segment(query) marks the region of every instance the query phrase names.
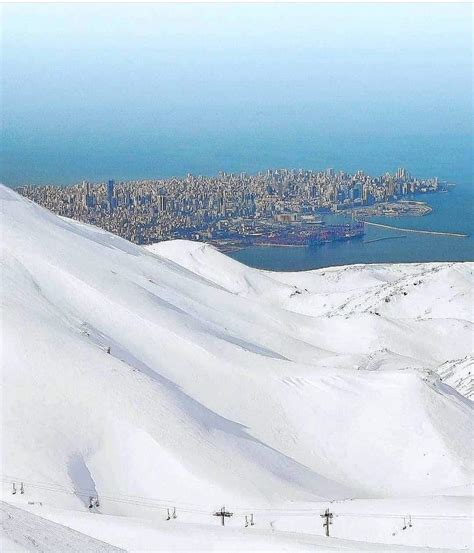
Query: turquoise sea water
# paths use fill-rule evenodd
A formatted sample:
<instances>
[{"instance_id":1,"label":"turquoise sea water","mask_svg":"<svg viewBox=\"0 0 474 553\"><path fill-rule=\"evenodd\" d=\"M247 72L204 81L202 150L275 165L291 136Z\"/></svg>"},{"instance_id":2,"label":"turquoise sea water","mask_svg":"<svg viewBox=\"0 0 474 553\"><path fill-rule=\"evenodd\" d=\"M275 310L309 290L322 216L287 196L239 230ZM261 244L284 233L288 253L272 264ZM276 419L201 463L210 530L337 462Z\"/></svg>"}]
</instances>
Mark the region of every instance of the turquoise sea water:
<instances>
[{"instance_id":1,"label":"turquoise sea water","mask_svg":"<svg viewBox=\"0 0 474 553\"><path fill-rule=\"evenodd\" d=\"M170 114L174 126L163 126L150 131L144 123L140 129L118 128L106 138L84 132L71 137L59 126L47 136L41 135L35 127L22 129L22 132L5 129L2 140L0 179L4 184L15 187L24 184L47 184L64 185L82 181L104 181L111 178L122 180L183 176L187 174L216 175L219 171L252 173L272 168L287 168L324 170L330 167L348 172L363 170L370 175L379 175L403 166L416 176L425 177L435 176L468 187L472 184L472 136L468 134L457 135L417 134L416 130L410 135L402 134L390 129L383 133L372 130L357 133L317 129L318 114L308 113L306 118L294 118L288 113L277 114L283 121L278 122L273 113L254 114L243 111L242 113L227 113L226 125L218 124L197 130L188 128L186 116L178 113Z\"/></svg>"}]
</instances>

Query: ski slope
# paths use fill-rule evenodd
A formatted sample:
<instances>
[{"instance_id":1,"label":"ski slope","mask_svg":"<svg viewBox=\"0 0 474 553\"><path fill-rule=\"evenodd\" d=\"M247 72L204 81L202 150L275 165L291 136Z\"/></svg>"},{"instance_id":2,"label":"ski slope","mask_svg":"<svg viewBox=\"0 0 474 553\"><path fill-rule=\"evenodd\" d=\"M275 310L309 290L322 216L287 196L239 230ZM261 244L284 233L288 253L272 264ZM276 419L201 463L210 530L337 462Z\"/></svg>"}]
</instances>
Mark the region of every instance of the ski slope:
<instances>
[{"instance_id":1,"label":"ski slope","mask_svg":"<svg viewBox=\"0 0 474 553\"><path fill-rule=\"evenodd\" d=\"M2 519L2 533L0 537L1 552L16 552L21 553L31 551L50 553L63 553L67 552L82 553L121 553L123 550L80 533L65 526L53 522L12 505L0 502L0 508Z\"/></svg>"},{"instance_id":2,"label":"ski slope","mask_svg":"<svg viewBox=\"0 0 474 553\"><path fill-rule=\"evenodd\" d=\"M426 548L407 545L384 545L317 535L311 531L315 521L309 517L302 523L307 532L288 530L284 524L284 519L259 516L254 527L231 524L222 529L218 522L211 524L202 521L188 520L180 521L181 517L171 523L161 520L154 520L85 513L45 507L22 509L9 504L2 504L2 514L8 520L4 526L4 538L1 542L3 553L33 551L44 553L62 553L66 551L100 553L160 551L288 551L292 552L307 551L323 552L346 551L357 553L362 551L392 553L415 553L426 552ZM396 535L405 532L404 539L409 542L420 536L419 521L412 519L412 526L403 532L402 525L392 521L388 523ZM461 526L455 522L448 528L441 525L440 532L457 531ZM459 550L443 547L429 549L433 553ZM353 532L356 525L348 523L347 530ZM108 545L106 541L119 544L120 548ZM15 549L20 543L26 546L21 549ZM341 518L337 523L345 526Z\"/></svg>"},{"instance_id":3,"label":"ski slope","mask_svg":"<svg viewBox=\"0 0 474 553\"><path fill-rule=\"evenodd\" d=\"M319 511L340 501L342 512L351 504L358 506L358 525L341 515L333 525L335 538L416 547L426 546L459 549L470 547L472 459L472 404L468 399L464 360L472 353L472 263L352 266L299 273L268 273L245 267L204 244L177 241L142 248L94 227L60 218L1 186L2 218L2 477L4 500L119 548L130 550L135 519L147 527L165 519L167 508L177 507L185 531L171 531L169 521L142 543L144 550L153 550L168 531L170 544L194 548L200 539L218 549L221 538L211 513L225 504L235 513L227 529L237 528L232 548L262 551L280 531L312 536L323 533ZM266 530L253 542L240 537L246 513L277 513L259 517ZM408 514L419 517L411 532L398 528ZM100 497L98 512L88 512L89 496ZM13 483L24 483L25 493L12 495ZM384 512L386 501L393 501L390 512Z\"/></svg>"}]
</instances>

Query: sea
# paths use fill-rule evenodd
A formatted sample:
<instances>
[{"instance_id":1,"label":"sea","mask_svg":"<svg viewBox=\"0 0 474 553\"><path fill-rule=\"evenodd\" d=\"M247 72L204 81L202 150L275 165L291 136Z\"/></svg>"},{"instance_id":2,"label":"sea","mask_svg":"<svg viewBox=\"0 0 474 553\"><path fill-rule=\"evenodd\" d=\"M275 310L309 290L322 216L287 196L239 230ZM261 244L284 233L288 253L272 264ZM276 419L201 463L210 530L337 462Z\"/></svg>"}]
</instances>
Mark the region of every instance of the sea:
<instances>
[{"instance_id":1,"label":"sea","mask_svg":"<svg viewBox=\"0 0 474 553\"><path fill-rule=\"evenodd\" d=\"M122 180L183 176L187 174L215 175L220 171L253 173L271 168L283 168L322 170L329 168L351 172L362 170L371 175L381 175L387 171L394 173L398 167L404 167L413 175L423 178L435 177L454 185L447 192L417 195L416 199L427 202L433 211L424 217L372 218L367 220L406 228L463 233L469 234L467 238L407 233L368 226L364 239L330 243L312 249L295 247L252 247L228 254L243 263L256 268L279 271L298 271L345 264L474 260L474 238L473 215L474 197L472 135L401 135L389 132L385 134L310 132L303 127L274 130L249 124L236 128L216 128L197 137L192 134L178 136L161 130L145 141L128 140L118 144L112 138L95 147L93 140L69 142L53 139L33 144L6 140L0 177L5 184L15 187L25 183L65 185L83 180L100 181L110 178ZM346 221L344 217L329 215L321 217L328 223Z\"/></svg>"}]
</instances>

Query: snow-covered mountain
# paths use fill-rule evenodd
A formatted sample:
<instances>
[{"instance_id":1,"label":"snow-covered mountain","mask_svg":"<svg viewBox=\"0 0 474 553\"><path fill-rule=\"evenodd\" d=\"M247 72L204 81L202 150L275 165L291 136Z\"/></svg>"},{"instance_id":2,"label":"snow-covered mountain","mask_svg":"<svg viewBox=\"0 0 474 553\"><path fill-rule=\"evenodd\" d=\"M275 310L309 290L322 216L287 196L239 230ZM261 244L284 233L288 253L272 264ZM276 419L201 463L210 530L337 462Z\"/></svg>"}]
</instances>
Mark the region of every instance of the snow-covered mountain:
<instances>
[{"instance_id":1,"label":"snow-covered mountain","mask_svg":"<svg viewBox=\"0 0 474 553\"><path fill-rule=\"evenodd\" d=\"M139 517L152 518L175 506L195 523L218 524L209 514L224 504L240 516L253 512L270 513L268 539L262 534L260 545L268 543L275 529L322 534L321 519L298 526L294 509L317 510L329 500L350 500L366 514L381 504L403 515L453 512L460 525L457 539L445 535L442 523L423 527L421 534L392 532L392 525L370 536L358 527L339 523L340 537L403 544L465 547L470 538L466 485L472 481L472 413L465 366L472 352L472 263L350 266L299 273L270 273L248 268L203 244L175 241L142 248L94 227L60 218L1 186L2 216L2 472L4 500L124 549L130 548L120 537L120 528ZM124 516L110 533L81 524L84 518L103 521ZM90 496L99 496L101 516L86 512ZM14 484L24 483L25 494L10 495Z\"/></svg>"}]
</instances>

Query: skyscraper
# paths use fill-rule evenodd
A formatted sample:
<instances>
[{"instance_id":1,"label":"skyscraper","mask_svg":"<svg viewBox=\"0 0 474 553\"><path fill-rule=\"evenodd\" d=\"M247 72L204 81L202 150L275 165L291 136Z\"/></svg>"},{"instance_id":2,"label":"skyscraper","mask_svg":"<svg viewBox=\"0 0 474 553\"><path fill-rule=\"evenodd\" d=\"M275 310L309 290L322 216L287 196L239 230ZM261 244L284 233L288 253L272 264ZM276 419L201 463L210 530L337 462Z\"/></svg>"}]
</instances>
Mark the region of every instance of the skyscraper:
<instances>
[{"instance_id":1,"label":"skyscraper","mask_svg":"<svg viewBox=\"0 0 474 553\"><path fill-rule=\"evenodd\" d=\"M395 178L398 180L407 180L409 177L408 173L405 168L398 168L397 173L396 171Z\"/></svg>"},{"instance_id":2,"label":"skyscraper","mask_svg":"<svg viewBox=\"0 0 474 553\"><path fill-rule=\"evenodd\" d=\"M167 201L166 196L163 194L161 194L157 196L157 202L159 212L166 211Z\"/></svg>"},{"instance_id":3,"label":"skyscraper","mask_svg":"<svg viewBox=\"0 0 474 553\"><path fill-rule=\"evenodd\" d=\"M113 209L113 205L114 191L115 182L114 180L110 180L108 181L107 190L107 197L110 211L114 210Z\"/></svg>"}]
</instances>

